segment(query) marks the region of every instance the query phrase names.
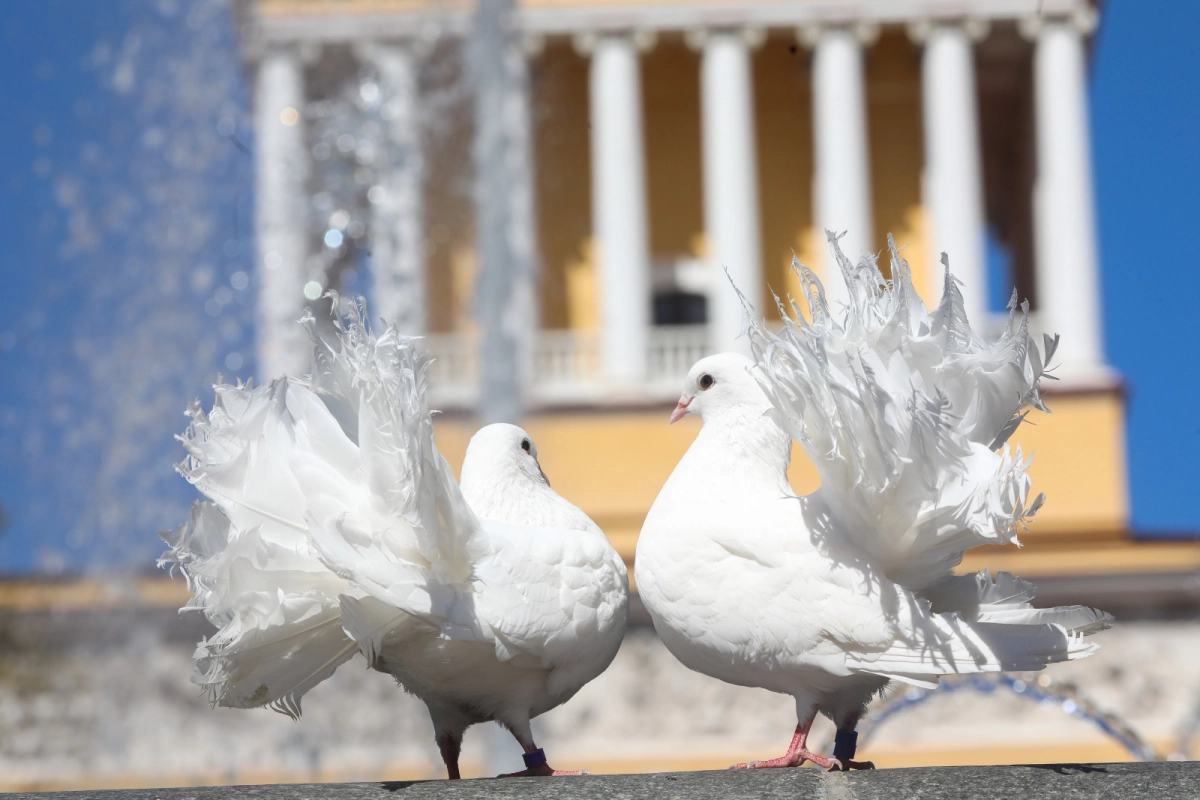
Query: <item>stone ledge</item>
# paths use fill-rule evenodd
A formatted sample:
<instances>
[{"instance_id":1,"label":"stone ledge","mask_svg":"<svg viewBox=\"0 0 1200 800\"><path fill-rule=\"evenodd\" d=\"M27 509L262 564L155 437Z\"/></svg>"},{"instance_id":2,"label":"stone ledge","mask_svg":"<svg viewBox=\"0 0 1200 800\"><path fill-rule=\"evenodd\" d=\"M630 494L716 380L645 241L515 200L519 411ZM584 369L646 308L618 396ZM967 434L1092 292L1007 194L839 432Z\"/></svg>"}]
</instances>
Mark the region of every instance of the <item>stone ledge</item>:
<instances>
[{"instance_id":1,"label":"stone ledge","mask_svg":"<svg viewBox=\"0 0 1200 800\"><path fill-rule=\"evenodd\" d=\"M769 800L971 800L975 798L1060 800L1152 798L1156 800L1191 800L1200 796L1200 762L1161 762L1155 763L1076 764L973 767L939 767L828 774L809 769L750 772L696 772L601 776L577 778L398 782L347 784L310 784L14 794L1 795L12 800L223 800L250 798L261 800L423 800L427 798L470 800L562 798L566 800L632 800L639 797L672 800L715 798Z\"/></svg>"}]
</instances>

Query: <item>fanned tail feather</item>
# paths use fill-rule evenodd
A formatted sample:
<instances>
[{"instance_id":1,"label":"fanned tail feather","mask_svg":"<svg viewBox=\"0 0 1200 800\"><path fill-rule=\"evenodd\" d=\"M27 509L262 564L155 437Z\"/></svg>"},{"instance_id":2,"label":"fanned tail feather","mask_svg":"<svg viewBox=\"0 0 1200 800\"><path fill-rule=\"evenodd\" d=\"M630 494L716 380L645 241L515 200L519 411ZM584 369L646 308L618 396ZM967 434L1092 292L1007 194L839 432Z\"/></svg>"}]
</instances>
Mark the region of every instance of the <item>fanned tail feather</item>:
<instances>
[{"instance_id":1,"label":"fanned tail feather","mask_svg":"<svg viewBox=\"0 0 1200 800\"><path fill-rule=\"evenodd\" d=\"M411 528L418 552L394 554L406 560L424 560L438 580L458 584L469 581L471 569L467 542L478 525L461 494L449 466L437 451L433 436L432 415L427 402L427 372L429 360L417 352L414 340L389 327L377 337L368 329L365 312L358 304L351 304L344 319L335 317L339 350L316 334L315 320L309 314L302 320L315 343L314 370L311 379L312 392L339 410L335 415L355 423L354 437L371 500L386 515L400 516ZM396 539L371 533L380 547L394 546ZM347 539L355 547L359 540Z\"/></svg>"},{"instance_id":2,"label":"fanned tail feather","mask_svg":"<svg viewBox=\"0 0 1200 800\"><path fill-rule=\"evenodd\" d=\"M313 559L303 557L274 541L261 525L238 531L216 503L196 502L188 523L163 535L171 547L159 564L181 570L195 595L183 610L201 610L219 630L198 645L195 655L196 667L191 680L201 686L211 704L243 708L269 706L296 718L300 712L300 698L354 654L355 648L341 628L336 597L346 587Z\"/></svg>"},{"instance_id":3,"label":"fanned tail feather","mask_svg":"<svg viewBox=\"0 0 1200 800\"><path fill-rule=\"evenodd\" d=\"M848 304L839 319L829 312L820 280L796 259L793 263L803 289L802 303L776 301L786 322L778 334L753 321L748 333L756 364L754 371L780 424L805 450L821 476L821 488L807 502L815 517L828 520L814 535L845 537L893 581L914 593L916 632L912 640L901 638L882 652L848 654L847 667L923 686L935 685L938 675L1042 668L1047 663L1084 657L1096 650L1081 637L1110 626L1112 616L1083 606L1035 609L1033 585L1007 573L952 576L966 549L984 544L1013 543L1044 502L1044 496L1030 497L1029 459L1006 444L1032 408L1046 411L1039 388L1059 338L1044 336L1041 351L1028 332L1028 305L1011 301L1006 329L996 342L985 341L972 329L946 255L944 291L938 307L929 313L912 287L910 270L889 235L892 280L885 280L869 254L853 267L833 234L827 234L834 260L848 289Z\"/></svg>"},{"instance_id":4,"label":"fanned tail feather","mask_svg":"<svg viewBox=\"0 0 1200 800\"><path fill-rule=\"evenodd\" d=\"M827 237L850 299L840 320L829 312L820 280L795 258L793 264L805 293L800 301L776 301L787 322L777 334L761 323L752 323L748 334L757 365L755 373L784 427L808 454L821 476L820 496L843 531L895 581L918 591L949 574L965 550L981 544L1012 542L1041 506L1042 497L1031 498L1026 457L1004 445L1031 407L1044 409L1038 388L1057 340L1045 340L1046 360L1028 333L1026 306L1011 305L1007 331L995 342L984 342L971 328L956 281L947 267L943 300L932 313L926 311L911 283L911 272L889 235L892 279L884 279L871 255L852 266L832 233Z\"/></svg>"},{"instance_id":5,"label":"fanned tail feather","mask_svg":"<svg viewBox=\"0 0 1200 800\"><path fill-rule=\"evenodd\" d=\"M297 718L302 696L360 650L372 654L371 628L360 624L362 613L343 619L345 609L359 610L373 595L388 605L393 618L413 614L447 630L485 635L462 599L471 593L470 537L479 525L462 497L448 465L436 450L426 395L426 360L417 355L413 340L389 328L378 336L368 329L363 308L351 303L345 321L336 317L334 341L321 337L310 314L303 321L313 341L313 372L307 381L282 378L263 386L218 384L210 414L194 402L188 411L192 423L180 438L188 455L177 470L212 501L195 503L188 523L162 535L170 547L159 563L183 573L194 595L185 608L201 610L219 630L197 648L194 681L203 687L214 706L268 707Z\"/></svg>"}]
</instances>

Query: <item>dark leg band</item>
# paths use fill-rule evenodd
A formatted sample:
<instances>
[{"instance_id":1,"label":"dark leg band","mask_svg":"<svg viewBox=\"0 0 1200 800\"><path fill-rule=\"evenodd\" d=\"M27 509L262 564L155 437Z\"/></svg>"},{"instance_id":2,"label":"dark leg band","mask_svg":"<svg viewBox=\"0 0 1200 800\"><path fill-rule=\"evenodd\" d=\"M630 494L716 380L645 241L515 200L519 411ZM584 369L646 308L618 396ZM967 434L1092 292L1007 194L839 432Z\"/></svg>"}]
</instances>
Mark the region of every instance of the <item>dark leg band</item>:
<instances>
[{"instance_id":1,"label":"dark leg band","mask_svg":"<svg viewBox=\"0 0 1200 800\"><path fill-rule=\"evenodd\" d=\"M527 768L531 769L547 764L547 758L543 749L540 748L523 754L524 762Z\"/></svg>"},{"instance_id":2,"label":"dark leg band","mask_svg":"<svg viewBox=\"0 0 1200 800\"><path fill-rule=\"evenodd\" d=\"M844 762L853 758L856 752L858 733L853 730L837 730L835 737L835 743L833 753L834 758Z\"/></svg>"}]
</instances>

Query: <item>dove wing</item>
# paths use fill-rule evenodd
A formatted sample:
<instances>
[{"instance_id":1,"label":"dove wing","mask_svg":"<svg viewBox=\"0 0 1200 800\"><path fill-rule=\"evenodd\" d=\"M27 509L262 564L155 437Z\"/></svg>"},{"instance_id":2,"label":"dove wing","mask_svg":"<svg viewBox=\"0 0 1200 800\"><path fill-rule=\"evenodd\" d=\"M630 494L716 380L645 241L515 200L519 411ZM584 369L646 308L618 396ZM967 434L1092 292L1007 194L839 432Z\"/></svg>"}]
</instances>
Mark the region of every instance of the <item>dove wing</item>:
<instances>
[{"instance_id":1,"label":"dove wing","mask_svg":"<svg viewBox=\"0 0 1200 800\"><path fill-rule=\"evenodd\" d=\"M574 530L533 528L486 520L480 547L473 553L477 591L474 599L476 612L492 631L498 657L505 660L519 654L535 657L541 665L552 669L548 689L553 695L570 686L578 687L595 676L611 661L622 635L600 635L601 631L612 631L614 623L623 631L628 613L628 579L623 562L602 533Z\"/></svg>"},{"instance_id":2,"label":"dove wing","mask_svg":"<svg viewBox=\"0 0 1200 800\"><path fill-rule=\"evenodd\" d=\"M1036 671L1051 663L1082 658L1094 653L1099 645L1083 641L1084 634L1070 631L1058 624L1012 624L967 621L955 614L930 614L927 607L919 607L908 625L897 630L895 639L882 651L855 649L846 651L846 666L853 671L874 674L925 688L935 688L940 676L1007 671Z\"/></svg>"}]
</instances>

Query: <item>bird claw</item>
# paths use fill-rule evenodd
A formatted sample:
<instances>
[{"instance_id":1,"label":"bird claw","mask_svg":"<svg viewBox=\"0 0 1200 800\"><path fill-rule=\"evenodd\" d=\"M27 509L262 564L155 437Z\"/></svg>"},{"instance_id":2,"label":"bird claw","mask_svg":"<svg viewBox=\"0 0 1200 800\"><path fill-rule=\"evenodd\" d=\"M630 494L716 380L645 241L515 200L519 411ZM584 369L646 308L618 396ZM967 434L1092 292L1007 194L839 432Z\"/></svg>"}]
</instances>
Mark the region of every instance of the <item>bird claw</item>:
<instances>
[{"instance_id":1,"label":"bird claw","mask_svg":"<svg viewBox=\"0 0 1200 800\"><path fill-rule=\"evenodd\" d=\"M829 772L857 770L875 770L874 762L866 761L856 761L848 759L844 761L835 758L831 760L831 764L828 769Z\"/></svg>"},{"instance_id":2,"label":"bird claw","mask_svg":"<svg viewBox=\"0 0 1200 800\"><path fill-rule=\"evenodd\" d=\"M760 760L738 763L729 767L730 770L742 770L774 768L797 766L798 763L793 763L786 757L768 760Z\"/></svg>"},{"instance_id":3,"label":"bird claw","mask_svg":"<svg viewBox=\"0 0 1200 800\"><path fill-rule=\"evenodd\" d=\"M831 769L833 764L838 763L836 759L828 759L805 750L800 750L779 758L760 761L753 761L736 764L731 766L731 770L799 767L805 761L811 761L819 767Z\"/></svg>"},{"instance_id":4,"label":"bird claw","mask_svg":"<svg viewBox=\"0 0 1200 800\"><path fill-rule=\"evenodd\" d=\"M541 765L523 770L518 772L502 774L496 777L502 778L525 777L575 776L591 775L590 771L586 770L566 771L555 770L547 764L541 764Z\"/></svg>"}]
</instances>

